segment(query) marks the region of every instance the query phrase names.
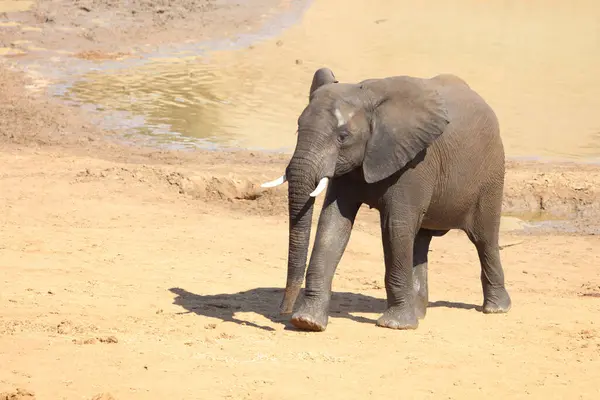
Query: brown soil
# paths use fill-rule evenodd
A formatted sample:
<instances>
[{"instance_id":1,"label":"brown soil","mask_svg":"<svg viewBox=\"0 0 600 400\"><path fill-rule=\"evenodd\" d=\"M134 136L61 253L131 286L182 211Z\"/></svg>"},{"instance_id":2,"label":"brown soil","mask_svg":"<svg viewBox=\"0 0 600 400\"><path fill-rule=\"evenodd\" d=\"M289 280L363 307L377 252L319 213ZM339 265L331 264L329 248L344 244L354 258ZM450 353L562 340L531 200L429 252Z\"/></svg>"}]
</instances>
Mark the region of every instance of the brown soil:
<instances>
[{"instance_id":1,"label":"brown soil","mask_svg":"<svg viewBox=\"0 0 600 400\"><path fill-rule=\"evenodd\" d=\"M297 332L277 311L284 283L287 252L286 186L265 192L257 184L276 177L284 167L287 157L246 152L178 152L115 144L111 134L92 127L83 111L67 108L28 90L30 79L0 63L0 216L0 399L55 398L139 399L172 398L299 399L317 395L324 398L456 398L598 398L600 359L600 240L598 233L600 167L590 165L507 162L505 213L547 218L550 213L571 220L563 226L525 232L510 224L504 226L500 246L514 308L506 315L482 315L478 260L474 249L463 233L453 232L434 241L431 253L430 281L431 305L417 331L403 332L377 328L373 323L384 308L383 261L375 210L363 209L335 280L330 325L324 334ZM162 17L146 17L146 33L153 41L162 31ZM108 2L89 1L90 13L110 10ZM54 18L53 24L66 27L75 20ZM108 47L89 45L80 51L107 51ZM152 2L129 2L142 9ZM186 13L172 12L173 21ZM79 2L60 2L61 7Z\"/></svg>"},{"instance_id":2,"label":"brown soil","mask_svg":"<svg viewBox=\"0 0 600 400\"><path fill-rule=\"evenodd\" d=\"M180 0L174 1L134 0L130 1L110 0L37 0L29 10L16 13L4 13L4 18L0 7L0 21L11 21L14 25L1 28L0 46L10 46L21 50L26 54L31 46L47 50L59 50L74 53L83 58L98 59L100 54L108 54L108 59L119 53L123 55L152 50L157 44L189 41L198 41L215 38L229 37L237 33L252 32L291 4L286 0L254 0L250 2L239 2L224 0Z\"/></svg>"}]
</instances>

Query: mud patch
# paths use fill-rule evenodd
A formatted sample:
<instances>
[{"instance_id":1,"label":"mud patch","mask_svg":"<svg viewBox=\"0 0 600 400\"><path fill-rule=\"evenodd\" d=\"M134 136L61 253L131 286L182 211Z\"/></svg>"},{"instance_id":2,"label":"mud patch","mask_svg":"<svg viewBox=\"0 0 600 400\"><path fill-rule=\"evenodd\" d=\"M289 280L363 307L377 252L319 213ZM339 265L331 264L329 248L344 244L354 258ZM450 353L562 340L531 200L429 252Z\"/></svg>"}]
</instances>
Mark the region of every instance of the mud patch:
<instances>
[{"instance_id":1,"label":"mud patch","mask_svg":"<svg viewBox=\"0 0 600 400\"><path fill-rule=\"evenodd\" d=\"M91 142L104 135L92 125L81 112L75 113L71 110L48 99L41 98L25 89L27 85L33 83L31 79L27 79L20 73L8 70L0 64L0 91L3 95L3 100L0 104L0 142L16 144L46 144L59 143L63 144L72 143Z\"/></svg>"}]
</instances>

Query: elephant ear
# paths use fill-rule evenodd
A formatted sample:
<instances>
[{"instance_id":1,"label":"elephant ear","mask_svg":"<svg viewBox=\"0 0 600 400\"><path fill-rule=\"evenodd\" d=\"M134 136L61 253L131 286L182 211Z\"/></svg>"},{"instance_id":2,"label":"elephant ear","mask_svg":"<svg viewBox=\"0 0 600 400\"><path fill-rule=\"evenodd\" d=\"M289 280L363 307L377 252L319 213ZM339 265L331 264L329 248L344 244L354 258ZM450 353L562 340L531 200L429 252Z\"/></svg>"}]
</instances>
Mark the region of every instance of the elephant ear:
<instances>
[{"instance_id":1,"label":"elephant ear","mask_svg":"<svg viewBox=\"0 0 600 400\"><path fill-rule=\"evenodd\" d=\"M323 67L317 70L314 74L309 94L309 99L315 90L324 85L332 83L338 83L332 71L328 68Z\"/></svg>"},{"instance_id":2,"label":"elephant ear","mask_svg":"<svg viewBox=\"0 0 600 400\"><path fill-rule=\"evenodd\" d=\"M415 78L403 77L396 77L363 83L363 89L367 87L381 99L376 103L371 120L371 136L366 146L365 157L363 163L363 171L366 182L371 183L385 179L401 169L438 138L444 131L449 122L447 112L442 98L437 91L426 82Z\"/></svg>"}]
</instances>

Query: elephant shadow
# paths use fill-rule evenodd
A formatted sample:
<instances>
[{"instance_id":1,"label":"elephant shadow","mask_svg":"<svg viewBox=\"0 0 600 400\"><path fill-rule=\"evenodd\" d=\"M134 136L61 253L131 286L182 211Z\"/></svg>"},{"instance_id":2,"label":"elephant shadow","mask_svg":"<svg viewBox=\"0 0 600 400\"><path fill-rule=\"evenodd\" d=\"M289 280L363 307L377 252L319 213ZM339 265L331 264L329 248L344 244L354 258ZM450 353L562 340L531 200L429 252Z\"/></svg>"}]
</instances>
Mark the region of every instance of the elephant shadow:
<instances>
[{"instance_id":1,"label":"elephant shadow","mask_svg":"<svg viewBox=\"0 0 600 400\"><path fill-rule=\"evenodd\" d=\"M279 305L283 296L283 288L258 288L230 294L201 295L189 292L181 288L172 288L168 290L177 295L174 299L173 303L185 309L185 313L194 313L198 315L219 319L225 322L231 322L273 332L273 327L262 325L236 317L236 313L256 313L275 323L283 324L287 330L296 330L289 321L290 315L279 315ZM330 315L336 318L346 318L357 322L375 324L376 319L353 315L353 313L373 313L378 317L386 308L386 300L360 294L345 292L332 292ZM441 301L429 303L429 308L440 307L480 310L480 307L470 304Z\"/></svg>"}]
</instances>

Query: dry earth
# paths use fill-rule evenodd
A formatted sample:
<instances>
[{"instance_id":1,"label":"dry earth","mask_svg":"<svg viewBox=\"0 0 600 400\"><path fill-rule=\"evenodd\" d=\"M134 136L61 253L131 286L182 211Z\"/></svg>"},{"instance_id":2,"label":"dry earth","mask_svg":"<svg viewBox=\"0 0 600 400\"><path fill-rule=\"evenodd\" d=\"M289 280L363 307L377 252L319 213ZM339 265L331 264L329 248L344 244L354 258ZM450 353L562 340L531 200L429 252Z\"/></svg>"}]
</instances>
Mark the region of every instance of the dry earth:
<instances>
[{"instance_id":1,"label":"dry earth","mask_svg":"<svg viewBox=\"0 0 600 400\"><path fill-rule=\"evenodd\" d=\"M384 308L383 263L376 213L363 209L336 275L330 325L325 333L296 332L277 312L284 281L287 252L286 187L264 192L257 184L277 176L285 165L285 157L248 153L158 151L137 146L124 147L110 140L113 135L90 126L85 115L27 91L28 79L0 64L0 328L0 399L173 399L212 398L259 399L322 397L332 399L359 398L549 398L597 399L600 395L600 238L597 233L600 168L589 165L508 162L504 208L507 213L548 218L548 213L571 219L566 224L526 230L509 218L503 228L501 243L508 287L513 299L513 308L507 315L484 315L478 310L482 300L476 252L463 233L455 232L434 240L431 252L430 283L431 306L417 331L403 332L378 328L373 324Z\"/></svg>"},{"instance_id":2,"label":"dry earth","mask_svg":"<svg viewBox=\"0 0 600 400\"><path fill-rule=\"evenodd\" d=\"M13 50L5 52L11 57L25 57L29 54L41 51L58 51L62 54L71 54L84 59L100 60L123 57L151 51L159 44L206 40L215 38L230 37L234 34L252 32L291 5L289 0L255 0L248 2L229 0L132 0L128 1L112 0L41 0L37 1L18 0L14 1L0 1L0 27L2 31L0 45Z\"/></svg>"}]
</instances>

